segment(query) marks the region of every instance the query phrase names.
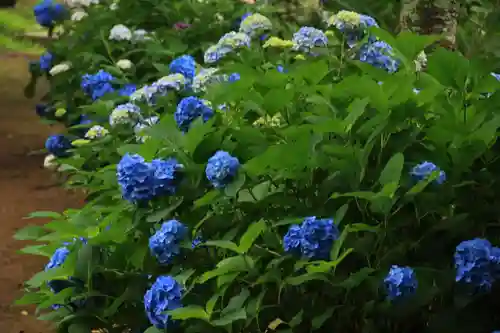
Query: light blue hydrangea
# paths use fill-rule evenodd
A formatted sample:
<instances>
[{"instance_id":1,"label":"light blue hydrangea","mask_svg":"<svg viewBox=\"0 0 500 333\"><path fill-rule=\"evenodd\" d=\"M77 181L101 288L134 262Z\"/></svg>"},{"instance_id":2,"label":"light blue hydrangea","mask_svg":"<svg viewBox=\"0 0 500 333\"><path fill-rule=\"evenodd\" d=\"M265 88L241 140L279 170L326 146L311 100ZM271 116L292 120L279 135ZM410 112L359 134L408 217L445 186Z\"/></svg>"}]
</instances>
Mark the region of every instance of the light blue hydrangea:
<instances>
[{"instance_id":1,"label":"light blue hydrangea","mask_svg":"<svg viewBox=\"0 0 500 333\"><path fill-rule=\"evenodd\" d=\"M239 160L235 157L231 156L228 152L222 151L217 151L208 161L205 171L206 177L212 184L216 188L222 188L228 185L235 178L240 167Z\"/></svg>"},{"instance_id":2,"label":"light blue hydrangea","mask_svg":"<svg viewBox=\"0 0 500 333\"><path fill-rule=\"evenodd\" d=\"M328 43L328 39L324 32L318 29L311 27L301 27L293 36L292 40L294 44L292 48L293 50L308 53L310 53L313 48L327 47Z\"/></svg>"},{"instance_id":3,"label":"light blue hydrangea","mask_svg":"<svg viewBox=\"0 0 500 333\"><path fill-rule=\"evenodd\" d=\"M239 32L235 32L234 31L227 33L221 37L217 44L212 46L207 49L204 55L204 59L205 63L214 63L218 61L224 57L228 54L238 49L245 47L250 47L251 41L250 37L246 34Z\"/></svg>"},{"instance_id":4,"label":"light blue hydrangea","mask_svg":"<svg viewBox=\"0 0 500 333\"><path fill-rule=\"evenodd\" d=\"M207 121L213 116L214 112L207 101L193 96L188 97L184 98L180 101L174 114L175 120L178 126L183 132L187 132L192 122L196 119L200 117L205 121Z\"/></svg>"},{"instance_id":5,"label":"light blue hydrangea","mask_svg":"<svg viewBox=\"0 0 500 333\"><path fill-rule=\"evenodd\" d=\"M217 62L228 54L232 52L233 50L230 46L226 46L218 44L216 44L211 46L205 51L204 56L204 62L208 64L211 64Z\"/></svg>"},{"instance_id":6,"label":"light blue hydrangea","mask_svg":"<svg viewBox=\"0 0 500 333\"><path fill-rule=\"evenodd\" d=\"M150 323L159 329L165 329L171 322L170 315L166 312L182 307L182 303L181 299L184 291L181 285L171 276L159 276L144 296L144 301L145 311Z\"/></svg>"},{"instance_id":7,"label":"light blue hydrangea","mask_svg":"<svg viewBox=\"0 0 500 333\"><path fill-rule=\"evenodd\" d=\"M334 26L340 31L344 34L347 44L351 47L355 46L357 42L358 42L364 38L368 27L378 27L377 22L372 17L354 12L342 10L336 14L330 17L328 21L328 26ZM375 42L375 37L370 35L369 40L371 42Z\"/></svg>"},{"instance_id":8,"label":"light blue hydrangea","mask_svg":"<svg viewBox=\"0 0 500 333\"><path fill-rule=\"evenodd\" d=\"M218 82L219 78L220 77L215 74L220 70L217 68L208 68L204 69L202 69L199 73L195 75L194 80L193 78L192 88L195 93L204 92L208 86L216 82Z\"/></svg>"},{"instance_id":9,"label":"light blue hydrangea","mask_svg":"<svg viewBox=\"0 0 500 333\"><path fill-rule=\"evenodd\" d=\"M443 184L446 180L446 173L438 168L434 163L425 161L415 166L410 172L410 176L417 181L422 181L428 178L434 171L439 171L439 176L433 181L437 184Z\"/></svg>"},{"instance_id":10,"label":"light blue hydrangea","mask_svg":"<svg viewBox=\"0 0 500 333\"><path fill-rule=\"evenodd\" d=\"M239 31L248 35L251 37L255 37L260 35L265 32L272 29L272 24L270 20L266 17L258 13L257 13L246 16L243 20L240 25Z\"/></svg>"},{"instance_id":11,"label":"light blue hydrangea","mask_svg":"<svg viewBox=\"0 0 500 333\"><path fill-rule=\"evenodd\" d=\"M330 256L330 252L334 241L338 239L339 235L339 231L338 228L332 219L319 219L313 216L304 219L301 225L292 225L284 237L283 243L285 252L295 255L300 255L308 259L321 260L328 260Z\"/></svg>"},{"instance_id":12,"label":"light blue hydrangea","mask_svg":"<svg viewBox=\"0 0 500 333\"><path fill-rule=\"evenodd\" d=\"M373 66L384 70L390 73L393 73L397 71L399 66L399 62L394 57L394 53L392 47L386 43L382 41L376 41L372 43L366 43L360 48L358 56L360 61L367 63Z\"/></svg>"},{"instance_id":13,"label":"light blue hydrangea","mask_svg":"<svg viewBox=\"0 0 500 333\"><path fill-rule=\"evenodd\" d=\"M163 223L161 227L149 240L149 246L151 253L157 260L162 265L170 264L175 257L180 254L180 244L186 236L188 230L186 226L177 220L170 220Z\"/></svg>"},{"instance_id":14,"label":"light blue hydrangea","mask_svg":"<svg viewBox=\"0 0 500 333\"><path fill-rule=\"evenodd\" d=\"M390 269L387 275L384 280L384 284L386 289L387 294L387 298L392 301L403 299L412 295L415 294L416 290L418 286L418 281L415 274L414 270L410 267L401 267L394 264Z\"/></svg>"}]
</instances>

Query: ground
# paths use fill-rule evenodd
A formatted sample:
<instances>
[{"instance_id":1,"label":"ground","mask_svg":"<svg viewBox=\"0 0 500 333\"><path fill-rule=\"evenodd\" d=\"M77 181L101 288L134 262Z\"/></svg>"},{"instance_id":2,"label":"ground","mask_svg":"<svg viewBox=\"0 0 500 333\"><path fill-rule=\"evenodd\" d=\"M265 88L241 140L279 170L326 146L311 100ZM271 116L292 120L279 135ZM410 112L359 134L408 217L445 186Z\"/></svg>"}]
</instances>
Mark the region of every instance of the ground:
<instances>
[{"instance_id":1,"label":"ground","mask_svg":"<svg viewBox=\"0 0 500 333\"><path fill-rule=\"evenodd\" d=\"M41 269L46 262L47 258L18 254L17 250L25 244L11 238L15 231L30 223L43 223L43 220L36 221L23 219L30 212L39 210L61 211L65 209L78 207L81 201L75 194L69 193L57 186L50 171L43 169L44 154L35 153L43 148L46 137L58 129L41 124L35 113L34 109L37 99L25 100L22 90L28 78L26 57L0 53L0 211L1 215L0 236L0 333L47 333L51 331L48 325L35 319L32 308L22 308L12 305L13 301L21 295L20 285Z\"/></svg>"}]
</instances>

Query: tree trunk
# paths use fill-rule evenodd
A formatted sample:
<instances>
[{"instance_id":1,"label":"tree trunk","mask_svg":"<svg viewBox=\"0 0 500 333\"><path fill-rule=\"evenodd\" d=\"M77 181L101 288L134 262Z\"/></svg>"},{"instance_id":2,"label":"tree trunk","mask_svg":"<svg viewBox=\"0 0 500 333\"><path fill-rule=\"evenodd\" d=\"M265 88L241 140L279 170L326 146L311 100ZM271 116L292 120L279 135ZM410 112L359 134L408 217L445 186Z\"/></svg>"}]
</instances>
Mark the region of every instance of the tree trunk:
<instances>
[{"instance_id":1,"label":"tree trunk","mask_svg":"<svg viewBox=\"0 0 500 333\"><path fill-rule=\"evenodd\" d=\"M444 36L439 45L450 49L455 49L456 45L456 38L458 19L458 15L460 6L457 0L403 0L400 18L400 29L427 35L431 34Z\"/></svg>"}]
</instances>

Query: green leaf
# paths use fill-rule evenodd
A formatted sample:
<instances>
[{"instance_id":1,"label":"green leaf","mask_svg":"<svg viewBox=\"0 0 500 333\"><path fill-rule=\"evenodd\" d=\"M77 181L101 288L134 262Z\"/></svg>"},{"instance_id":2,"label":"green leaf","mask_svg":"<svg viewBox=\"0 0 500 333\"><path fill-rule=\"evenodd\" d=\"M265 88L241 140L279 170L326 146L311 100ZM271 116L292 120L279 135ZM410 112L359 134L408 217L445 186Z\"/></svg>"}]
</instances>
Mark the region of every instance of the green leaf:
<instances>
[{"instance_id":1,"label":"green leaf","mask_svg":"<svg viewBox=\"0 0 500 333\"><path fill-rule=\"evenodd\" d=\"M395 183L399 184L401 174L403 170L404 164L404 155L401 153L395 153L391 158L383 169L379 178L379 183L384 186L390 183Z\"/></svg>"},{"instance_id":2,"label":"green leaf","mask_svg":"<svg viewBox=\"0 0 500 333\"><path fill-rule=\"evenodd\" d=\"M302 322L303 318L304 310L300 310L288 323L289 326L292 327L292 328L297 326Z\"/></svg>"},{"instance_id":3,"label":"green leaf","mask_svg":"<svg viewBox=\"0 0 500 333\"><path fill-rule=\"evenodd\" d=\"M219 318L220 319L210 321L211 324L218 327L222 326L226 326L236 321L241 320L246 320L247 318L246 310L244 308L240 308L240 309L230 312Z\"/></svg>"},{"instance_id":4,"label":"green leaf","mask_svg":"<svg viewBox=\"0 0 500 333\"><path fill-rule=\"evenodd\" d=\"M77 260L75 264L74 275L75 277L79 278L83 281L88 281L91 277L94 269L98 263L100 255L100 251L99 247L88 244L84 244L79 250L77 256Z\"/></svg>"},{"instance_id":5,"label":"green leaf","mask_svg":"<svg viewBox=\"0 0 500 333\"><path fill-rule=\"evenodd\" d=\"M228 274L228 273L241 272L245 272L251 270L254 266L254 262L251 257L245 256L235 256L224 259L217 264L216 269L209 271L205 273L199 278L198 283L203 283L215 277Z\"/></svg>"},{"instance_id":6,"label":"green leaf","mask_svg":"<svg viewBox=\"0 0 500 333\"><path fill-rule=\"evenodd\" d=\"M246 177L244 173L243 172L239 172L235 179L229 184L224 188L224 194L229 197L236 197L236 196L238 192L244 184L246 179Z\"/></svg>"},{"instance_id":7,"label":"green leaf","mask_svg":"<svg viewBox=\"0 0 500 333\"><path fill-rule=\"evenodd\" d=\"M265 220L261 220L256 223L252 223L248 228L247 230L240 239L239 249L240 253L246 253L251 247L256 240L267 228Z\"/></svg>"},{"instance_id":8,"label":"green leaf","mask_svg":"<svg viewBox=\"0 0 500 333\"><path fill-rule=\"evenodd\" d=\"M346 132L350 132L353 126L357 120L365 111L366 107L368 104L370 100L368 97L362 98L364 99L358 98L356 99L349 105L348 110L348 115L343 121L344 128Z\"/></svg>"},{"instance_id":9,"label":"green leaf","mask_svg":"<svg viewBox=\"0 0 500 333\"><path fill-rule=\"evenodd\" d=\"M217 190L214 190L207 192L205 195L194 202L194 207L197 208L207 205L211 204L215 199L219 197L220 192Z\"/></svg>"},{"instance_id":10,"label":"green leaf","mask_svg":"<svg viewBox=\"0 0 500 333\"><path fill-rule=\"evenodd\" d=\"M151 223L155 223L163 220L170 216L172 212L176 210L182 203L184 198L182 197L177 197L172 204L150 215L146 218L146 221Z\"/></svg>"},{"instance_id":11,"label":"green leaf","mask_svg":"<svg viewBox=\"0 0 500 333\"><path fill-rule=\"evenodd\" d=\"M14 236L14 239L19 240L35 240L42 236L46 234L46 232L42 227L38 226L28 226L16 232Z\"/></svg>"},{"instance_id":12,"label":"green leaf","mask_svg":"<svg viewBox=\"0 0 500 333\"><path fill-rule=\"evenodd\" d=\"M450 51L443 48L437 48L428 56L427 73L431 75L444 86L451 87L461 90L465 89L465 87L469 71L469 61L457 51Z\"/></svg>"},{"instance_id":13,"label":"green leaf","mask_svg":"<svg viewBox=\"0 0 500 333\"><path fill-rule=\"evenodd\" d=\"M290 89L285 89L281 86L280 88L272 89L266 94L264 101L264 107L267 112L271 115L273 115L278 112L282 110L286 105L292 102L294 95L294 91Z\"/></svg>"},{"instance_id":14,"label":"green leaf","mask_svg":"<svg viewBox=\"0 0 500 333\"><path fill-rule=\"evenodd\" d=\"M436 42L441 38L440 36L430 35L418 35L412 32L403 31L396 37L396 44L391 46L396 48L408 61L412 61L416 59L417 55L427 47Z\"/></svg>"},{"instance_id":15,"label":"green leaf","mask_svg":"<svg viewBox=\"0 0 500 333\"><path fill-rule=\"evenodd\" d=\"M155 327L156 326L151 326L142 333L164 333L164 331Z\"/></svg>"},{"instance_id":16,"label":"green leaf","mask_svg":"<svg viewBox=\"0 0 500 333\"><path fill-rule=\"evenodd\" d=\"M325 310L324 311L321 315L315 316L312 320L311 324L313 329L318 329L322 327L326 320L328 320L333 314L336 308L337 307L330 307Z\"/></svg>"},{"instance_id":17,"label":"green leaf","mask_svg":"<svg viewBox=\"0 0 500 333\"><path fill-rule=\"evenodd\" d=\"M38 212L33 212L29 214L26 218L28 219L35 218L45 218L58 219L62 218L62 215L56 212L46 211L36 211Z\"/></svg>"},{"instance_id":18,"label":"green leaf","mask_svg":"<svg viewBox=\"0 0 500 333\"><path fill-rule=\"evenodd\" d=\"M190 125L189 130L182 138L182 144L184 148L187 153L192 154L205 137L214 130L213 126L214 118L211 119L205 122L200 118L197 119Z\"/></svg>"},{"instance_id":19,"label":"green leaf","mask_svg":"<svg viewBox=\"0 0 500 333\"><path fill-rule=\"evenodd\" d=\"M247 288L243 288L243 289L240 293L240 294L235 296L230 299L228 305L223 309L221 313L221 317L236 311L244 307L244 305L246 301L250 295L250 293Z\"/></svg>"},{"instance_id":20,"label":"green leaf","mask_svg":"<svg viewBox=\"0 0 500 333\"><path fill-rule=\"evenodd\" d=\"M334 219L335 224L340 225L348 209L349 205L350 204L344 204L337 210L335 214Z\"/></svg>"},{"instance_id":21,"label":"green leaf","mask_svg":"<svg viewBox=\"0 0 500 333\"><path fill-rule=\"evenodd\" d=\"M333 193L331 196L332 200L333 199L341 197L352 197L362 199L371 200L376 194L377 193L366 191L361 191L359 192L337 193Z\"/></svg>"},{"instance_id":22,"label":"green leaf","mask_svg":"<svg viewBox=\"0 0 500 333\"><path fill-rule=\"evenodd\" d=\"M307 282L315 280L319 280L327 282L328 280L323 274L317 273L305 273L307 274L298 275L300 276L289 277L285 279L285 283L294 286L300 285Z\"/></svg>"},{"instance_id":23,"label":"green leaf","mask_svg":"<svg viewBox=\"0 0 500 333\"><path fill-rule=\"evenodd\" d=\"M193 269L186 269L180 273L176 275L175 275L174 279L180 284L185 286L187 282L187 281L195 272L195 270Z\"/></svg>"},{"instance_id":24,"label":"green leaf","mask_svg":"<svg viewBox=\"0 0 500 333\"><path fill-rule=\"evenodd\" d=\"M15 301L15 305L27 305L38 304L45 299L45 295L43 293L39 292L27 292L20 298Z\"/></svg>"},{"instance_id":25,"label":"green leaf","mask_svg":"<svg viewBox=\"0 0 500 333\"><path fill-rule=\"evenodd\" d=\"M369 268L370 267L365 267L360 270L352 274L346 279L337 285L339 286L347 289L351 289L356 287L358 286L365 280L375 272L375 269Z\"/></svg>"},{"instance_id":26,"label":"green leaf","mask_svg":"<svg viewBox=\"0 0 500 333\"><path fill-rule=\"evenodd\" d=\"M239 248L234 242L222 240L217 240L219 241L207 241L203 243L203 245L208 246L212 246L225 249L228 249L237 253L242 253Z\"/></svg>"},{"instance_id":27,"label":"green leaf","mask_svg":"<svg viewBox=\"0 0 500 333\"><path fill-rule=\"evenodd\" d=\"M169 311L168 312L172 319L176 320L197 319L201 319L207 321L209 321L209 316L205 310L202 307L194 305L189 305L184 307Z\"/></svg>"}]
</instances>

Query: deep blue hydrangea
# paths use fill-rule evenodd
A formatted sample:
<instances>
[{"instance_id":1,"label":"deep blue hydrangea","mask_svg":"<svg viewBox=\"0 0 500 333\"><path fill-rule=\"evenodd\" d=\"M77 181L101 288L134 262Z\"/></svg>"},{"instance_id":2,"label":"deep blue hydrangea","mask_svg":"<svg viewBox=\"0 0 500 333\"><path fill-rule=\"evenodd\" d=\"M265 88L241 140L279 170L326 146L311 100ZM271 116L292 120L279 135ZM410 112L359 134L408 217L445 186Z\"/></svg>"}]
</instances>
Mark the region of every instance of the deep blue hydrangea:
<instances>
[{"instance_id":1,"label":"deep blue hydrangea","mask_svg":"<svg viewBox=\"0 0 500 333\"><path fill-rule=\"evenodd\" d=\"M202 243L203 243L203 240L202 236L199 235L197 236L192 240L191 247L193 249L195 248Z\"/></svg>"},{"instance_id":2,"label":"deep blue hydrangea","mask_svg":"<svg viewBox=\"0 0 500 333\"><path fill-rule=\"evenodd\" d=\"M150 200L155 197L166 194L171 194L175 193L176 187L176 180L177 172L183 167L175 159L159 160L154 160L150 163L146 162L141 156L136 154L132 155L126 154L121 159L117 167L117 177L122 193L124 199L131 202L138 202Z\"/></svg>"},{"instance_id":3,"label":"deep blue hydrangea","mask_svg":"<svg viewBox=\"0 0 500 333\"><path fill-rule=\"evenodd\" d=\"M387 294L387 298L392 301L404 298L415 294L416 290L418 286L418 281L415 274L413 269L409 267L402 267L395 265L393 265L384 280L384 283Z\"/></svg>"},{"instance_id":4,"label":"deep blue hydrangea","mask_svg":"<svg viewBox=\"0 0 500 333\"><path fill-rule=\"evenodd\" d=\"M500 249L492 246L488 240L477 238L461 242L456 248L454 256L456 272L456 281L470 286L474 288L478 291L489 291L495 279L500 277L498 274L500 270L499 261Z\"/></svg>"},{"instance_id":5,"label":"deep blue hydrangea","mask_svg":"<svg viewBox=\"0 0 500 333\"><path fill-rule=\"evenodd\" d=\"M57 249L54 253L45 267L46 271L53 268L60 267L65 261L70 252L68 248L64 246Z\"/></svg>"},{"instance_id":6,"label":"deep blue hydrangea","mask_svg":"<svg viewBox=\"0 0 500 333\"><path fill-rule=\"evenodd\" d=\"M167 312L182 307L181 299L183 292L182 286L171 276L159 276L148 291L145 293L144 300L145 311L150 323L159 329L165 329L171 321Z\"/></svg>"},{"instance_id":7,"label":"deep blue hydrangea","mask_svg":"<svg viewBox=\"0 0 500 333\"><path fill-rule=\"evenodd\" d=\"M281 73L286 73L289 71L285 69L284 66L280 65L278 65L277 67L276 65L276 70Z\"/></svg>"},{"instance_id":8,"label":"deep blue hydrangea","mask_svg":"<svg viewBox=\"0 0 500 333\"><path fill-rule=\"evenodd\" d=\"M228 153L224 151L217 151L213 156L209 158L206 168L205 173L207 178L212 184L216 188L222 188L229 184L233 180L237 174L240 164L237 158L232 156Z\"/></svg>"},{"instance_id":9,"label":"deep blue hydrangea","mask_svg":"<svg viewBox=\"0 0 500 333\"><path fill-rule=\"evenodd\" d=\"M49 136L45 143L45 147L49 153L55 156L60 157L65 157L69 156L69 154L68 150L72 148L72 145L69 139L62 135L51 135L53 136Z\"/></svg>"},{"instance_id":10,"label":"deep blue hydrangea","mask_svg":"<svg viewBox=\"0 0 500 333\"><path fill-rule=\"evenodd\" d=\"M208 104L208 102L199 98L193 96L189 96L181 100L178 105L176 111L174 115L175 120L178 126L182 131L187 132L191 123L198 117L202 117L203 121L208 121L212 117L214 113L212 109Z\"/></svg>"},{"instance_id":11,"label":"deep blue hydrangea","mask_svg":"<svg viewBox=\"0 0 500 333\"><path fill-rule=\"evenodd\" d=\"M235 82L240 80L241 78L240 74L238 73L233 73L229 75L228 80L230 82Z\"/></svg>"},{"instance_id":12,"label":"deep blue hydrangea","mask_svg":"<svg viewBox=\"0 0 500 333\"><path fill-rule=\"evenodd\" d=\"M125 84L118 92L119 96L127 96L127 97L131 95L137 90L137 86L134 84Z\"/></svg>"},{"instance_id":13,"label":"deep blue hydrangea","mask_svg":"<svg viewBox=\"0 0 500 333\"><path fill-rule=\"evenodd\" d=\"M292 40L294 43L293 50L310 53L313 48L324 47L328 46L328 39L324 32L318 29L311 27L301 27L293 36Z\"/></svg>"},{"instance_id":14,"label":"deep blue hydrangea","mask_svg":"<svg viewBox=\"0 0 500 333\"><path fill-rule=\"evenodd\" d=\"M186 236L188 231L187 227L177 220L170 220L163 223L161 227L149 240L149 247L152 255L157 259L160 264L169 264L180 252L180 244Z\"/></svg>"},{"instance_id":15,"label":"deep blue hydrangea","mask_svg":"<svg viewBox=\"0 0 500 333\"><path fill-rule=\"evenodd\" d=\"M40 70L45 72L49 71L52 66L53 56L50 52L46 52L40 56L39 62Z\"/></svg>"},{"instance_id":16,"label":"deep blue hydrangea","mask_svg":"<svg viewBox=\"0 0 500 333\"><path fill-rule=\"evenodd\" d=\"M42 25L41 26L49 28L54 26L56 22L60 21L64 17L65 13L65 9L63 5L58 3L53 2L53 0L44 0L33 7L33 9L35 18L38 24Z\"/></svg>"},{"instance_id":17,"label":"deep blue hydrangea","mask_svg":"<svg viewBox=\"0 0 500 333\"><path fill-rule=\"evenodd\" d=\"M50 106L49 106L45 104L36 104L35 108L36 114L40 117L45 117L49 114L50 110Z\"/></svg>"},{"instance_id":18,"label":"deep blue hydrangea","mask_svg":"<svg viewBox=\"0 0 500 333\"><path fill-rule=\"evenodd\" d=\"M338 228L332 219L318 219L314 216L305 218L301 225L292 225L288 231L284 238L284 251L296 255L301 255L306 258L318 260L328 260L330 256L330 252L334 241L339 238L339 232Z\"/></svg>"},{"instance_id":19,"label":"deep blue hydrangea","mask_svg":"<svg viewBox=\"0 0 500 333\"><path fill-rule=\"evenodd\" d=\"M433 181L437 184L441 184L445 182L446 180L446 175L444 171L440 170L439 169L434 163L426 161L423 162L417 165L410 171L410 175L417 181L421 181L426 179L435 171L439 171L439 176Z\"/></svg>"},{"instance_id":20,"label":"deep blue hydrangea","mask_svg":"<svg viewBox=\"0 0 500 333\"><path fill-rule=\"evenodd\" d=\"M111 74L103 70L99 70L96 74L86 74L82 76L81 85L82 90L89 96L94 100L96 100L106 94L115 91L112 84L115 79Z\"/></svg>"},{"instance_id":21,"label":"deep blue hydrangea","mask_svg":"<svg viewBox=\"0 0 500 333\"><path fill-rule=\"evenodd\" d=\"M373 66L384 70L390 73L393 73L397 71L399 67L399 62L393 57L394 55L392 47L386 43L382 41L376 41L372 43L367 43L362 46L359 51L359 60L363 62L367 63Z\"/></svg>"},{"instance_id":22,"label":"deep blue hydrangea","mask_svg":"<svg viewBox=\"0 0 500 333\"><path fill-rule=\"evenodd\" d=\"M196 70L196 63L193 57L189 55L184 55L175 59L170 63L169 68L171 73L182 74L186 79L191 80L194 78Z\"/></svg>"}]
</instances>

